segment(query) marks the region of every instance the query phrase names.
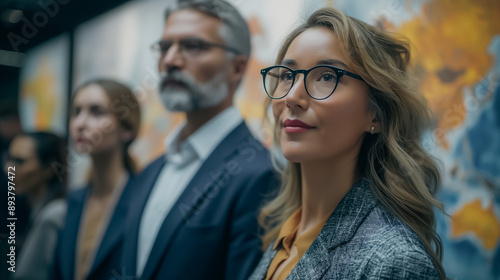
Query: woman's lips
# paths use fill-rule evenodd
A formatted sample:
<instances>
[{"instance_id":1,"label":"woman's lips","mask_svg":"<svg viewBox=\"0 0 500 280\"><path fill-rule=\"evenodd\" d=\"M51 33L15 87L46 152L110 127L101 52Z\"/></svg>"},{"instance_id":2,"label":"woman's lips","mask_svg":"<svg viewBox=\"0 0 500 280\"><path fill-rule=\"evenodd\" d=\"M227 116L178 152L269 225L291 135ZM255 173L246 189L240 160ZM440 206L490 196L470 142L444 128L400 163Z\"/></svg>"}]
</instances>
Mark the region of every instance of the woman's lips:
<instances>
[{"instance_id":1,"label":"woman's lips","mask_svg":"<svg viewBox=\"0 0 500 280\"><path fill-rule=\"evenodd\" d=\"M283 127L285 132L288 133L303 133L315 128L315 127L296 119L295 120L287 119L283 122Z\"/></svg>"}]
</instances>

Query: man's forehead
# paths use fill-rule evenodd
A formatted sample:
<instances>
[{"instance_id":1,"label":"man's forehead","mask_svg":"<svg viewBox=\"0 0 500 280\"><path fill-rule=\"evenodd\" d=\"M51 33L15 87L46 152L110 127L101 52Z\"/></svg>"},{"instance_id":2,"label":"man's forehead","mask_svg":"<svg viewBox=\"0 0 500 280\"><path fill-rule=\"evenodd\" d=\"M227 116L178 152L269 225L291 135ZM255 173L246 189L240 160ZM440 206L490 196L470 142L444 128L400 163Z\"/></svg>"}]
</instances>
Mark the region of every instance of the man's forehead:
<instances>
[{"instance_id":1,"label":"man's forehead","mask_svg":"<svg viewBox=\"0 0 500 280\"><path fill-rule=\"evenodd\" d=\"M193 9L182 9L172 13L164 24L163 37L196 37L221 40L220 35L221 20L217 18Z\"/></svg>"}]
</instances>

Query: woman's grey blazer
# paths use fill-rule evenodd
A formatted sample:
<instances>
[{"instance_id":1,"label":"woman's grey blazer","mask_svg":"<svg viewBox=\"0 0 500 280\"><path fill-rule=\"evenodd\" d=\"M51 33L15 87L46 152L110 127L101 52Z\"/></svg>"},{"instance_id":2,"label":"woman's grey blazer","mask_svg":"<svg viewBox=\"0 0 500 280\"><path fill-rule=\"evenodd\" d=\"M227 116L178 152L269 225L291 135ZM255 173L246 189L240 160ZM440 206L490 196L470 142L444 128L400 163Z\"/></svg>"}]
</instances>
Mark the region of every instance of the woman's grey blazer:
<instances>
[{"instance_id":1,"label":"woman's grey blazer","mask_svg":"<svg viewBox=\"0 0 500 280\"><path fill-rule=\"evenodd\" d=\"M296 280L337 279L439 279L439 275L428 254L421 240L409 226L390 213L379 203L370 189L367 179L362 179L353 186L336 208L319 234L310 247L302 257L287 278ZM278 250L272 250L274 244L271 244L265 253L251 276L249 280L260 280L265 278L268 267Z\"/></svg>"}]
</instances>

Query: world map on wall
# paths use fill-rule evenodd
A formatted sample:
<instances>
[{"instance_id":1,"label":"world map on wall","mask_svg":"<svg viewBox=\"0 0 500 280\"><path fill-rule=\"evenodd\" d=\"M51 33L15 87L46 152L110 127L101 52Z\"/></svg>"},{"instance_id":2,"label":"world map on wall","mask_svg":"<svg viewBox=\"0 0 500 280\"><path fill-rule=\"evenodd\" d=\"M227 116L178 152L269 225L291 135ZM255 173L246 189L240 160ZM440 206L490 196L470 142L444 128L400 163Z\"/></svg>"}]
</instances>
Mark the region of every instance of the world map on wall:
<instances>
[{"instance_id":1,"label":"world map on wall","mask_svg":"<svg viewBox=\"0 0 500 280\"><path fill-rule=\"evenodd\" d=\"M66 108L67 96L66 96L68 73L67 66L68 56L67 56L69 41L66 36L61 35L39 46L33 50L29 51L21 73L20 104L20 115L23 128L26 131L34 131L47 130L52 131L62 136L66 133Z\"/></svg>"},{"instance_id":2,"label":"world map on wall","mask_svg":"<svg viewBox=\"0 0 500 280\"><path fill-rule=\"evenodd\" d=\"M493 1L465 1L433 0L421 4L421 12L412 19L397 26L382 20L383 27L389 30L401 33L408 37L413 45L415 56L413 68L419 83L421 93L427 98L435 118L435 129L427 135L423 146L442 162L443 186L438 198L443 202L445 211L449 216L438 212L438 222L437 229L443 241L444 253L443 265L449 277L453 279L500 279L500 111L500 25L498 21L500 14L500 3Z\"/></svg>"}]
</instances>

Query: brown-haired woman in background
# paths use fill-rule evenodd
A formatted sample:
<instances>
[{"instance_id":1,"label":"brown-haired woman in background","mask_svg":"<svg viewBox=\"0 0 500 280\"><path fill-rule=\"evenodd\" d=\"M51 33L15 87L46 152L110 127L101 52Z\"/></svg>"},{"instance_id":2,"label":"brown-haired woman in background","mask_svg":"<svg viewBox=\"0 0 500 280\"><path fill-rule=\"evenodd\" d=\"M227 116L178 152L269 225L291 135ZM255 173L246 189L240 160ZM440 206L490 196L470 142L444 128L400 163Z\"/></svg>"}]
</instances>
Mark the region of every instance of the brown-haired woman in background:
<instances>
[{"instance_id":1,"label":"brown-haired woman in background","mask_svg":"<svg viewBox=\"0 0 500 280\"><path fill-rule=\"evenodd\" d=\"M433 198L439 184L440 177L437 166L421 146L421 135L430 117L425 100L411 83L407 70L410 54L408 43L334 9L326 8L313 13L305 24L293 31L286 39L278 55L277 65L262 70L266 92L272 100L275 123L275 141L289 162L282 172L282 185L279 195L262 210L260 220L265 232L263 243L268 249L250 279L442 279L446 277L441 262L441 242L435 231L434 206L442 209L440 203Z\"/></svg>"},{"instance_id":2,"label":"brown-haired woman in background","mask_svg":"<svg viewBox=\"0 0 500 280\"><path fill-rule=\"evenodd\" d=\"M68 197L68 211L66 222L58 247L53 279L107 279L120 274L120 247L123 223L131 193L132 177L137 171L128 152L128 148L137 135L140 123L140 108L137 100L129 88L113 80L100 79L90 81L79 87L72 96L70 123L70 133L73 146L78 153L89 155L92 161L90 181L87 187L73 192Z\"/></svg>"},{"instance_id":3,"label":"brown-haired woman in background","mask_svg":"<svg viewBox=\"0 0 500 280\"><path fill-rule=\"evenodd\" d=\"M50 270L59 232L62 228L66 211L66 203L63 198L65 193L65 174L59 167L65 165L65 143L57 136L48 132L31 132L18 135L11 142L5 162L6 173L9 166L15 167L15 176L14 180L15 194L26 195L31 211L26 240L20 250L15 273L12 273L12 279L21 280L41 280L46 279ZM19 248L17 244L12 244Z\"/></svg>"}]
</instances>

